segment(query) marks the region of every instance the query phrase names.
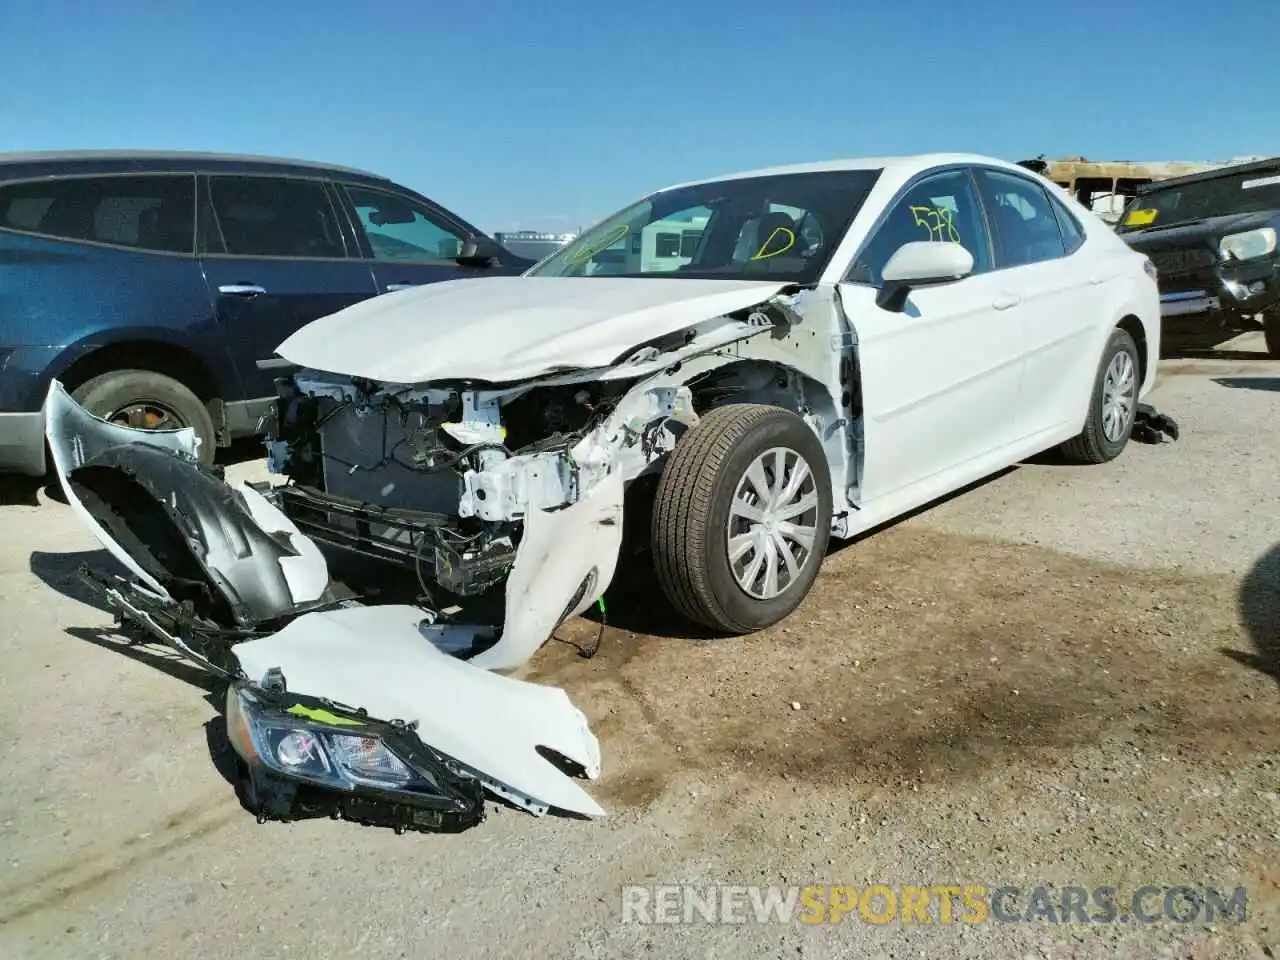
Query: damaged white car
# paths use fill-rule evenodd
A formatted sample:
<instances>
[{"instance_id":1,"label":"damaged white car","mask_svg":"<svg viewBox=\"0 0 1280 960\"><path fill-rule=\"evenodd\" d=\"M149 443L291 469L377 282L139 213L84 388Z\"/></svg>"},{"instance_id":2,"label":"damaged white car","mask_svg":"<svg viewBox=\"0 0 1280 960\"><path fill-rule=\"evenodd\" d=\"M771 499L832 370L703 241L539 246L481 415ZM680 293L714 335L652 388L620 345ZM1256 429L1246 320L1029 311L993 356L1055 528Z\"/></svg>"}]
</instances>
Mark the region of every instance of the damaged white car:
<instances>
[{"instance_id":1,"label":"damaged white car","mask_svg":"<svg viewBox=\"0 0 1280 960\"><path fill-rule=\"evenodd\" d=\"M278 347L282 377L267 451L279 484L232 489L194 460L190 432L149 433L108 425L83 412L55 382L46 405L47 438L69 499L132 577L95 576L112 605L190 658L231 679L228 725L266 815L284 816L299 784L345 795L344 815L437 829L475 821L484 788L535 811L602 812L564 771L595 776L600 755L585 720L559 691L508 678L563 622L598 601L616 573L628 490L642 477L655 478L649 543L659 583L678 611L719 633L742 634L781 621L805 598L831 537L848 538L1057 444L1075 460L1100 463L1119 455L1137 423L1174 428L1139 401L1153 387L1161 339L1154 270L1095 216L1022 167L985 157L952 155L815 164L754 172L664 189L624 208L520 276L448 281L368 300L306 326ZM373 603L373 589L398 574L414 587L404 604Z\"/></svg>"}]
</instances>

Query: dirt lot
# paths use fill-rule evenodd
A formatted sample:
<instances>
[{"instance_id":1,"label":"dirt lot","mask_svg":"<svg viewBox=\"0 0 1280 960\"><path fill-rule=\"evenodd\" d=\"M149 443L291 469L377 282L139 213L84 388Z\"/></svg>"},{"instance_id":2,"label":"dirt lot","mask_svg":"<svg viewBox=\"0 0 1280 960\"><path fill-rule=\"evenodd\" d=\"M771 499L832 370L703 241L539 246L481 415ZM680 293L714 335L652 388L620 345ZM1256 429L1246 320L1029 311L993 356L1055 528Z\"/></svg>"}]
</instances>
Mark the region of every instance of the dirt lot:
<instances>
[{"instance_id":1,"label":"dirt lot","mask_svg":"<svg viewBox=\"0 0 1280 960\"><path fill-rule=\"evenodd\" d=\"M1155 401L1183 425L1179 444L1136 446L1105 468L1030 463L832 554L806 604L782 626L738 642L692 639L640 576L614 601L597 656L584 661L571 644L594 643L599 626L578 620L532 661L530 676L564 686L594 722L607 770L593 791L613 812L600 823L532 817L497 807L485 823L461 836L407 836L335 822L258 826L233 797L217 714L195 673L147 648L122 648L70 575L95 550L63 505L48 500L0 508L6 545L0 553L0 763L0 957L262 956L1085 957L1280 957L1280 441L1280 371L1248 336L1225 358L1168 361ZM1117 886L1121 904L1141 885L1247 887L1248 919L1242 924L867 923L855 912L838 925L622 925L621 886L678 882L737 884Z\"/></svg>"}]
</instances>

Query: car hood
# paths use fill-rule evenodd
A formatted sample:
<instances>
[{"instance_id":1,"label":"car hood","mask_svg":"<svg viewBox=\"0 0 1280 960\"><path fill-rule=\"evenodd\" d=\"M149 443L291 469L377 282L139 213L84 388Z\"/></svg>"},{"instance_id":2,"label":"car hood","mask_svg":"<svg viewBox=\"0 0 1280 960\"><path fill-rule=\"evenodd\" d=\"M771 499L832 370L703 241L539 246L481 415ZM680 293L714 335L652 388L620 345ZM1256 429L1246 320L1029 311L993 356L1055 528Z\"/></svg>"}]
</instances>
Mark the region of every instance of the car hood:
<instances>
[{"instance_id":1,"label":"car hood","mask_svg":"<svg viewBox=\"0 0 1280 960\"><path fill-rule=\"evenodd\" d=\"M503 383L571 370L610 366L636 346L695 323L760 304L792 284L754 281L658 278L483 277L430 284L369 299L308 324L281 343L276 352L287 361L310 369L402 385L437 380L475 380Z\"/></svg>"},{"instance_id":2,"label":"car hood","mask_svg":"<svg viewBox=\"0 0 1280 960\"><path fill-rule=\"evenodd\" d=\"M1216 247L1224 236L1273 224L1280 212L1276 211L1264 211L1221 215L1184 224L1165 227L1154 226L1136 231L1125 232L1118 234L1131 248L1145 254L1157 253L1169 250L1197 247Z\"/></svg>"}]
</instances>

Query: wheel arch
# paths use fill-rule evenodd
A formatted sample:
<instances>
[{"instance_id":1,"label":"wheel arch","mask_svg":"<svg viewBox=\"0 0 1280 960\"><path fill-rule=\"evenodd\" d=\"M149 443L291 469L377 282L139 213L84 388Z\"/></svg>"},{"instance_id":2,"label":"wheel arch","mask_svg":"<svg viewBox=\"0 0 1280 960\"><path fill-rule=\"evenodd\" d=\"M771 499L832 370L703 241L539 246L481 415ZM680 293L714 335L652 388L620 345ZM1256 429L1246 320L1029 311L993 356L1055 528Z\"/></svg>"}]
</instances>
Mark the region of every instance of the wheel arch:
<instances>
[{"instance_id":1,"label":"wheel arch","mask_svg":"<svg viewBox=\"0 0 1280 960\"><path fill-rule=\"evenodd\" d=\"M82 344L69 348L51 369L50 379L56 377L70 391L99 375L120 369L141 369L168 376L182 383L206 403L222 396L224 388L208 364L202 361L190 347L170 340L146 335L137 335L104 342Z\"/></svg>"},{"instance_id":2,"label":"wheel arch","mask_svg":"<svg viewBox=\"0 0 1280 960\"><path fill-rule=\"evenodd\" d=\"M856 487L862 472L862 446L853 430L860 398L857 370L850 370L841 398L834 397L825 384L795 367L776 359L744 358L731 360L688 378L684 384L690 391L695 412L700 416L707 410L729 404L763 404L787 410L797 415L814 430L826 453L831 479L834 514L841 515L848 502L848 491Z\"/></svg>"}]
</instances>

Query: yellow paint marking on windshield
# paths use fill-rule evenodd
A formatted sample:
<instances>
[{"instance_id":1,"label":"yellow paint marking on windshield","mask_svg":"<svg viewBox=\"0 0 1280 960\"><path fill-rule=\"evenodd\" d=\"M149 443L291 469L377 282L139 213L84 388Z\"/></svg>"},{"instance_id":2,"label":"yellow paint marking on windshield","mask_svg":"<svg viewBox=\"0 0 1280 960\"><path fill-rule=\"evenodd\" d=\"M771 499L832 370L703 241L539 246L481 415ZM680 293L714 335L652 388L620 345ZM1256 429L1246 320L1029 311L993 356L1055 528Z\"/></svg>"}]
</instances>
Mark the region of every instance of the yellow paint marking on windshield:
<instances>
[{"instance_id":1,"label":"yellow paint marking on windshield","mask_svg":"<svg viewBox=\"0 0 1280 960\"><path fill-rule=\"evenodd\" d=\"M909 208L913 215L915 224L924 228L929 234L930 240L939 242L946 241L960 243L960 235L953 222L954 211L944 207L913 206Z\"/></svg>"},{"instance_id":2,"label":"yellow paint marking on windshield","mask_svg":"<svg viewBox=\"0 0 1280 960\"><path fill-rule=\"evenodd\" d=\"M759 249L750 259L754 261L770 258L784 253L792 248L796 242L796 234L786 227L778 226L773 231ZM777 250L766 252L780 232L786 235L784 244Z\"/></svg>"},{"instance_id":3,"label":"yellow paint marking on windshield","mask_svg":"<svg viewBox=\"0 0 1280 960\"><path fill-rule=\"evenodd\" d=\"M1156 220L1158 213L1157 209L1136 209L1129 212L1126 216L1124 221L1126 226L1144 226L1149 225Z\"/></svg>"},{"instance_id":4,"label":"yellow paint marking on windshield","mask_svg":"<svg viewBox=\"0 0 1280 960\"><path fill-rule=\"evenodd\" d=\"M573 253L566 257L566 263L570 265L576 265L584 262L610 247L629 233L629 224L623 224L616 228L603 240L595 244L584 244L582 249Z\"/></svg>"}]
</instances>

